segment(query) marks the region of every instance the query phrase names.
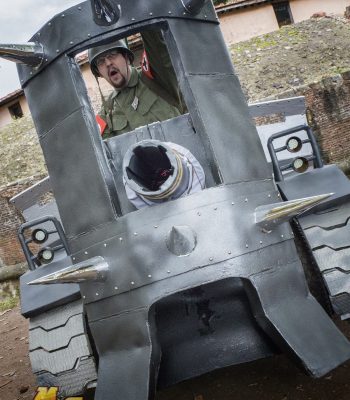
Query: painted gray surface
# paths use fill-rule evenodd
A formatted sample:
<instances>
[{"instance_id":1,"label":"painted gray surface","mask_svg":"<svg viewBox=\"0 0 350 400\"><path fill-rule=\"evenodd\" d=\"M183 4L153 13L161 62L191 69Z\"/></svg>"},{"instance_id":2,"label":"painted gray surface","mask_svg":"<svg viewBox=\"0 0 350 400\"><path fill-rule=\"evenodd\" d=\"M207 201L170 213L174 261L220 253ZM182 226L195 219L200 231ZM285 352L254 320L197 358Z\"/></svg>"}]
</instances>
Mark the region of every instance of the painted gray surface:
<instances>
[{"instance_id":1,"label":"painted gray surface","mask_svg":"<svg viewBox=\"0 0 350 400\"><path fill-rule=\"evenodd\" d=\"M168 348L168 363L163 364L162 381L164 385L228 365L267 356L279 349L290 354L313 376L322 376L350 357L350 345L309 292L302 267L293 242L289 224L282 224L270 233L262 232L255 223L254 211L257 206L275 203L279 200L262 147L217 23L212 3L207 2L202 12L195 17L184 16L181 2L165 2L161 0L121 0L122 17L113 27L94 26L88 1L61 14L45 26L33 39L43 44L47 60L42 67L35 71L28 67L18 67L45 157L58 209L70 246L72 263L77 263L97 255L109 260L110 274L105 284L90 282L80 284L89 324L99 358L98 381L95 400L115 400L115 392L123 400L144 400L152 398L157 384L157 376L166 329L157 318L157 309L172 298L175 303L181 304L177 295L185 294L188 298L183 304L200 306L200 300L208 300L209 293L197 299L194 290L213 283L218 297L220 292L218 283L224 280L237 298L223 299L224 309L246 307L250 309L241 325L235 325L230 313L216 336L219 345L210 347L205 340L192 341L192 330L185 331L186 323L176 319L173 346ZM103 43L153 25L161 27L190 116L196 136L187 141L194 147L207 165L209 188L197 194L158 206L129 213L120 187L118 163L124 154L118 150L144 133L139 130L108 143L116 145L108 159L78 67L71 56L91 45ZM173 226L186 225L196 233L198 244L188 257L178 257L167 249L166 239ZM47 301L41 298L48 290L40 288L24 292L31 309L38 312L64 300L55 289ZM23 276L22 284L68 265L68 257L64 263L54 263ZM85 343L70 353L65 347L56 358L60 368L71 368L72 354L85 353ZM182 357L176 344L185 342L194 355L206 345L208 357ZM165 136L185 122L181 117L176 121L154 125ZM216 351L230 344L235 343L232 352ZM45 364L55 371L55 360L50 358ZM74 297L79 293L75 285L70 294ZM118 169L112 169L110 161L115 162ZM293 184L282 189L292 191ZM51 92L43 99L42 92ZM163 341L157 335L163 331ZM297 194L300 185L293 188Z\"/></svg>"}]
</instances>

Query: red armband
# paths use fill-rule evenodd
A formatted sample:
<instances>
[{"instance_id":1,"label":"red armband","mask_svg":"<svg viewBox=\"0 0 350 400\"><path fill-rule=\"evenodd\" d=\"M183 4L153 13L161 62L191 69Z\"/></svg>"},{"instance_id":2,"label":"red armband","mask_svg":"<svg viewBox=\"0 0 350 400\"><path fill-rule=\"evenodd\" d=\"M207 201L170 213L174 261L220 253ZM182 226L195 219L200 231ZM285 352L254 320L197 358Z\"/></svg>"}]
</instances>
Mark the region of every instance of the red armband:
<instances>
[{"instance_id":1,"label":"red armband","mask_svg":"<svg viewBox=\"0 0 350 400\"><path fill-rule=\"evenodd\" d=\"M102 136L107 126L107 124L98 114L96 117L96 120L99 126L101 135Z\"/></svg>"},{"instance_id":2,"label":"red armband","mask_svg":"<svg viewBox=\"0 0 350 400\"><path fill-rule=\"evenodd\" d=\"M142 71L146 76L148 78L152 80L154 79L151 69L146 51L144 50L142 55L141 64Z\"/></svg>"}]
</instances>

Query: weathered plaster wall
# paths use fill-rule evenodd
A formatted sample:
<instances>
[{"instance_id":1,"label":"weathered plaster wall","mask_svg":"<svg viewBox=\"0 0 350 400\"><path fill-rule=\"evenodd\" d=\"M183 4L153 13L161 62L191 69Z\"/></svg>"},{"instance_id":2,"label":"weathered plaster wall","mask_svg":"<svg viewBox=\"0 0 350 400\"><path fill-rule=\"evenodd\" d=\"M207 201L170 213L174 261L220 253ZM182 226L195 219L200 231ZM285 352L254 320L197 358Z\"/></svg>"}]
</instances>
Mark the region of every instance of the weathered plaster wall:
<instances>
[{"instance_id":1,"label":"weathered plaster wall","mask_svg":"<svg viewBox=\"0 0 350 400\"><path fill-rule=\"evenodd\" d=\"M273 8L270 4L268 5L264 5L236 10L230 13L220 14L220 25L225 41L229 44L247 40L253 37L274 31L279 29Z\"/></svg>"},{"instance_id":2,"label":"weathered plaster wall","mask_svg":"<svg viewBox=\"0 0 350 400\"><path fill-rule=\"evenodd\" d=\"M308 19L315 13L320 12L325 12L328 14L339 14L343 16L347 6L350 6L350 0L293 0L289 2L293 18L295 23Z\"/></svg>"}]
</instances>

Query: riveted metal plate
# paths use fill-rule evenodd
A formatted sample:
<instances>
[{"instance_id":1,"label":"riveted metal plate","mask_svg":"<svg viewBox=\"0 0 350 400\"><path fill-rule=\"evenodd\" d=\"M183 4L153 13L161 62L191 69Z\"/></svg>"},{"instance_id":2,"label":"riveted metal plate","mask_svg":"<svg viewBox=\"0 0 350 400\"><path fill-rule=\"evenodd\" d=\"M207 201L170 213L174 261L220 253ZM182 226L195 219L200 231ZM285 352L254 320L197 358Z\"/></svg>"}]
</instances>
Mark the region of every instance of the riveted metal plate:
<instances>
[{"instance_id":1,"label":"riveted metal plate","mask_svg":"<svg viewBox=\"0 0 350 400\"><path fill-rule=\"evenodd\" d=\"M110 266L109 276L104 283L81 283L81 289L86 301L94 301L123 292L133 290L142 286L196 269L209 264L214 264L273 245L282 241L291 239L292 235L289 224L282 224L270 233L265 233L255 224L254 211L257 206L277 200L269 192L260 192L245 196L234 196L224 199L217 198L216 202L185 210L179 210L176 214L167 216L154 221L150 224L139 223L144 219L134 220L135 224L128 218L128 230L108 239L74 255L74 264L98 255L103 256ZM197 234L197 246L187 257L179 257L171 253L167 247L166 238L174 225L186 225ZM228 194L227 189L220 194Z\"/></svg>"}]
</instances>

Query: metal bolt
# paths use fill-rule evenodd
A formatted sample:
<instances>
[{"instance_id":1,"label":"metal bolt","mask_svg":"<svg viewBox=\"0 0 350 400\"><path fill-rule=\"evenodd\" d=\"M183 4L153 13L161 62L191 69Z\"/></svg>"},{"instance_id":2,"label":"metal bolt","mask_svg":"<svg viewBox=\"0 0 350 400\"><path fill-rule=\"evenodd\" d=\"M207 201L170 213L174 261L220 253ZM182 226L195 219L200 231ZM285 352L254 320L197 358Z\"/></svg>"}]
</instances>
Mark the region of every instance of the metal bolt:
<instances>
[{"instance_id":1,"label":"metal bolt","mask_svg":"<svg viewBox=\"0 0 350 400\"><path fill-rule=\"evenodd\" d=\"M212 261L213 261L213 257L210 257L209 260Z\"/></svg>"},{"instance_id":2,"label":"metal bolt","mask_svg":"<svg viewBox=\"0 0 350 400\"><path fill-rule=\"evenodd\" d=\"M118 289L117 285L116 287L114 287L115 290L119 290Z\"/></svg>"},{"instance_id":3,"label":"metal bolt","mask_svg":"<svg viewBox=\"0 0 350 400\"><path fill-rule=\"evenodd\" d=\"M96 296L99 296L99 293L96 293Z\"/></svg>"},{"instance_id":4,"label":"metal bolt","mask_svg":"<svg viewBox=\"0 0 350 400\"><path fill-rule=\"evenodd\" d=\"M268 197L271 198L271 194L268 194Z\"/></svg>"},{"instance_id":5,"label":"metal bolt","mask_svg":"<svg viewBox=\"0 0 350 400\"><path fill-rule=\"evenodd\" d=\"M83 253L86 255L88 255L88 252L86 251Z\"/></svg>"},{"instance_id":6,"label":"metal bolt","mask_svg":"<svg viewBox=\"0 0 350 400\"><path fill-rule=\"evenodd\" d=\"M156 229L159 227L156 225L153 227Z\"/></svg>"},{"instance_id":7,"label":"metal bolt","mask_svg":"<svg viewBox=\"0 0 350 400\"><path fill-rule=\"evenodd\" d=\"M135 21L135 18L131 18L131 21Z\"/></svg>"},{"instance_id":8,"label":"metal bolt","mask_svg":"<svg viewBox=\"0 0 350 400\"><path fill-rule=\"evenodd\" d=\"M172 272L169 270L166 272L169 274Z\"/></svg>"},{"instance_id":9,"label":"metal bolt","mask_svg":"<svg viewBox=\"0 0 350 400\"><path fill-rule=\"evenodd\" d=\"M65 14L62 14L61 17L64 18L65 16Z\"/></svg>"},{"instance_id":10,"label":"metal bolt","mask_svg":"<svg viewBox=\"0 0 350 400\"><path fill-rule=\"evenodd\" d=\"M173 13L170 11L168 11L168 14L171 15Z\"/></svg>"},{"instance_id":11,"label":"metal bolt","mask_svg":"<svg viewBox=\"0 0 350 400\"><path fill-rule=\"evenodd\" d=\"M230 251L228 251L229 256L231 254L233 253Z\"/></svg>"},{"instance_id":12,"label":"metal bolt","mask_svg":"<svg viewBox=\"0 0 350 400\"><path fill-rule=\"evenodd\" d=\"M50 21L48 24L48 26L51 26L52 25Z\"/></svg>"},{"instance_id":13,"label":"metal bolt","mask_svg":"<svg viewBox=\"0 0 350 400\"><path fill-rule=\"evenodd\" d=\"M245 202L248 202L248 198L247 199L246 197Z\"/></svg>"},{"instance_id":14,"label":"metal bolt","mask_svg":"<svg viewBox=\"0 0 350 400\"><path fill-rule=\"evenodd\" d=\"M133 281L131 281L131 285L135 285L135 282Z\"/></svg>"},{"instance_id":15,"label":"metal bolt","mask_svg":"<svg viewBox=\"0 0 350 400\"><path fill-rule=\"evenodd\" d=\"M122 236L121 238L120 236L119 241L122 242L123 240Z\"/></svg>"},{"instance_id":16,"label":"metal bolt","mask_svg":"<svg viewBox=\"0 0 350 400\"><path fill-rule=\"evenodd\" d=\"M78 7L78 10L82 10L82 7Z\"/></svg>"},{"instance_id":17,"label":"metal bolt","mask_svg":"<svg viewBox=\"0 0 350 400\"><path fill-rule=\"evenodd\" d=\"M30 75L34 74L32 73L34 72L30 72Z\"/></svg>"},{"instance_id":18,"label":"metal bolt","mask_svg":"<svg viewBox=\"0 0 350 400\"><path fill-rule=\"evenodd\" d=\"M235 202L232 202L231 205L235 205Z\"/></svg>"},{"instance_id":19,"label":"metal bolt","mask_svg":"<svg viewBox=\"0 0 350 400\"><path fill-rule=\"evenodd\" d=\"M277 197L280 197L280 193L279 194L278 192Z\"/></svg>"},{"instance_id":20,"label":"metal bolt","mask_svg":"<svg viewBox=\"0 0 350 400\"><path fill-rule=\"evenodd\" d=\"M47 62L48 60L46 57L45 61Z\"/></svg>"},{"instance_id":21,"label":"metal bolt","mask_svg":"<svg viewBox=\"0 0 350 400\"><path fill-rule=\"evenodd\" d=\"M154 14L151 12L148 14L151 16Z\"/></svg>"},{"instance_id":22,"label":"metal bolt","mask_svg":"<svg viewBox=\"0 0 350 400\"><path fill-rule=\"evenodd\" d=\"M263 244L263 242L261 241L258 243Z\"/></svg>"},{"instance_id":23,"label":"metal bolt","mask_svg":"<svg viewBox=\"0 0 350 400\"><path fill-rule=\"evenodd\" d=\"M86 299L86 296L83 296L83 299Z\"/></svg>"},{"instance_id":24,"label":"metal bolt","mask_svg":"<svg viewBox=\"0 0 350 400\"><path fill-rule=\"evenodd\" d=\"M134 236L137 236L139 234L136 232L134 232Z\"/></svg>"},{"instance_id":25,"label":"metal bolt","mask_svg":"<svg viewBox=\"0 0 350 400\"><path fill-rule=\"evenodd\" d=\"M70 41L71 46L74 42L72 41Z\"/></svg>"},{"instance_id":26,"label":"metal bolt","mask_svg":"<svg viewBox=\"0 0 350 400\"><path fill-rule=\"evenodd\" d=\"M207 18L207 15L204 15L204 18Z\"/></svg>"},{"instance_id":27,"label":"metal bolt","mask_svg":"<svg viewBox=\"0 0 350 400\"><path fill-rule=\"evenodd\" d=\"M247 244L244 246L247 248L250 246Z\"/></svg>"},{"instance_id":28,"label":"metal bolt","mask_svg":"<svg viewBox=\"0 0 350 400\"><path fill-rule=\"evenodd\" d=\"M61 51L58 49L57 48L56 53L59 53Z\"/></svg>"},{"instance_id":29,"label":"metal bolt","mask_svg":"<svg viewBox=\"0 0 350 400\"><path fill-rule=\"evenodd\" d=\"M77 259L74 257L71 259L74 261Z\"/></svg>"},{"instance_id":30,"label":"metal bolt","mask_svg":"<svg viewBox=\"0 0 350 400\"><path fill-rule=\"evenodd\" d=\"M107 247L107 245L108 244L104 243L104 247Z\"/></svg>"},{"instance_id":31,"label":"metal bolt","mask_svg":"<svg viewBox=\"0 0 350 400\"><path fill-rule=\"evenodd\" d=\"M186 15L188 14L185 12L183 12L184 17Z\"/></svg>"},{"instance_id":32,"label":"metal bolt","mask_svg":"<svg viewBox=\"0 0 350 400\"><path fill-rule=\"evenodd\" d=\"M284 238L284 235L282 233L281 238Z\"/></svg>"},{"instance_id":33,"label":"metal bolt","mask_svg":"<svg viewBox=\"0 0 350 400\"><path fill-rule=\"evenodd\" d=\"M39 31L37 35L40 36L41 36L41 33Z\"/></svg>"},{"instance_id":34,"label":"metal bolt","mask_svg":"<svg viewBox=\"0 0 350 400\"><path fill-rule=\"evenodd\" d=\"M150 274L149 273L148 278L152 278L152 275Z\"/></svg>"}]
</instances>

